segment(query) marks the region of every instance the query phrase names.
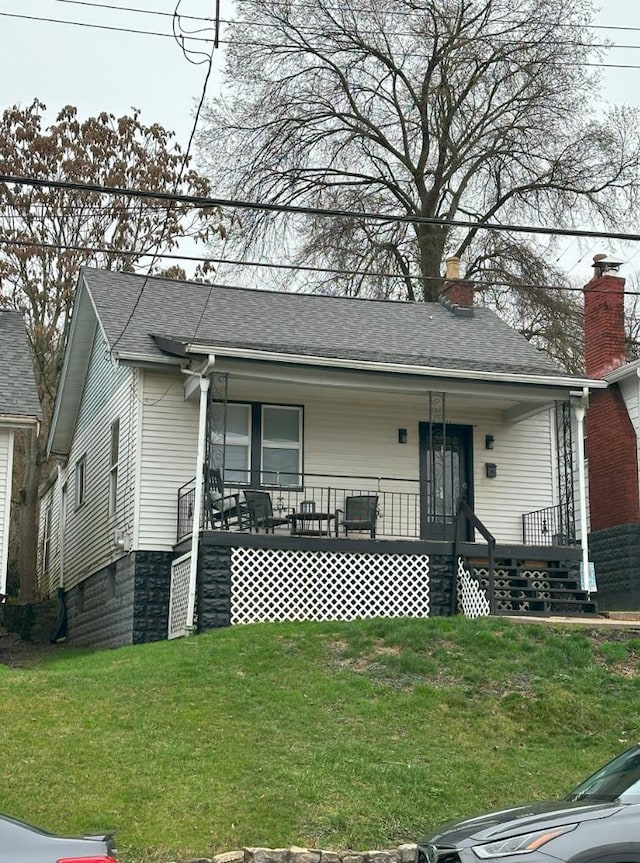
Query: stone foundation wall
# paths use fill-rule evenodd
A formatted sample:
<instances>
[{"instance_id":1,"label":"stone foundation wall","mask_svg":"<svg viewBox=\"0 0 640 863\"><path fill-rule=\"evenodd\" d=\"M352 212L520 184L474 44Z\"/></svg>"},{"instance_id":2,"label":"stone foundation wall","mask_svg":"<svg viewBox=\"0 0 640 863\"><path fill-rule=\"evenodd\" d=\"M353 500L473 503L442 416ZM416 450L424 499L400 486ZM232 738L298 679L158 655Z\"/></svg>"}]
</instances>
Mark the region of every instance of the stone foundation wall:
<instances>
[{"instance_id":1,"label":"stone foundation wall","mask_svg":"<svg viewBox=\"0 0 640 863\"><path fill-rule=\"evenodd\" d=\"M590 560L594 561L598 591L596 595L599 611L640 610L640 523L622 525L592 532L589 537Z\"/></svg>"},{"instance_id":2,"label":"stone foundation wall","mask_svg":"<svg viewBox=\"0 0 640 863\"><path fill-rule=\"evenodd\" d=\"M94 574L65 593L65 600L67 608L68 628L67 642L71 645L110 648L165 639L167 635L171 561L174 553L156 552L131 552Z\"/></svg>"}]
</instances>

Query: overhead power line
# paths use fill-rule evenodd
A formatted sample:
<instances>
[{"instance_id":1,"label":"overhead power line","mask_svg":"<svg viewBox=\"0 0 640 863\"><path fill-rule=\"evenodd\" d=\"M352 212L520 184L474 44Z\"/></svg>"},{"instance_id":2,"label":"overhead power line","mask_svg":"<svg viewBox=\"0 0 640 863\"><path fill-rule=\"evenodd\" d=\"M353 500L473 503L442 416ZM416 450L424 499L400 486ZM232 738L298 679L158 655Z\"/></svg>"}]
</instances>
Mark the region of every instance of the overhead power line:
<instances>
[{"instance_id":1,"label":"overhead power line","mask_svg":"<svg viewBox=\"0 0 640 863\"><path fill-rule=\"evenodd\" d=\"M56 2L77 6L104 9L112 11L121 11L163 17L174 18L174 13L151 9L145 9L138 7L134 7L95 2L89 2L89 0L53 0ZM180 14L180 17L189 20L210 22L214 23L214 19L209 17Z\"/></svg>"},{"instance_id":2,"label":"overhead power line","mask_svg":"<svg viewBox=\"0 0 640 863\"><path fill-rule=\"evenodd\" d=\"M170 33L140 29L115 26L61 19L5 12L3 11L0 16L8 18L59 24L64 24L83 27L87 28L151 36L156 36L174 39L174 35ZM189 40L212 44L215 39L198 36L188 36Z\"/></svg>"},{"instance_id":3,"label":"overhead power line","mask_svg":"<svg viewBox=\"0 0 640 863\"><path fill-rule=\"evenodd\" d=\"M427 276L367 270L342 269L299 264L289 264L227 258L222 257L190 255L172 252L157 252L141 250L122 250L108 247L63 243L49 243L41 241L16 239L0 235L0 243L23 248L36 248L49 249L56 252L67 251L111 255L128 258L143 258L148 257L197 263L221 264L234 266L269 269L290 270L298 272L309 272L330 275L353 276L391 278L401 280L424 281L443 284L452 281L445 276ZM555 285L520 282L513 282L497 279L470 279L464 278L460 280L480 290L497 287L568 292L581 292L584 288L568 285ZM640 291L624 291L626 295L640 296ZM145 280L154 277L147 274Z\"/></svg>"},{"instance_id":4,"label":"overhead power line","mask_svg":"<svg viewBox=\"0 0 640 863\"><path fill-rule=\"evenodd\" d=\"M610 239L632 242L640 241L640 234L636 233L536 226L429 217L416 215L388 214L288 204L266 203L236 199L228 199L139 189L112 187L96 184L37 178L0 173L0 183L40 188L51 188L70 191L136 198L153 199L184 204L199 209L241 209L335 218L345 218L390 223L421 224L442 227L458 227L467 229L503 231L553 236Z\"/></svg>"},{"instance_id":5,"label":"overhead power line","mask_svg":"<svg viewBox=\"0 0 640 863\"><path fill-rule=\"evenodd\" d=\"M125 27L49 17L6 12L2 11L0 16L16 19L74 26L107 31L168 38L175 38L174 34L138 28ZM558 61L554 65L575 67L630 70L640 69L640 64L626 63L585 62L577 61ZM191 41L221 45L233 45L233 40L193 35L189 33L183 33L183 37ZM129 7L110 6L106 4L81 3L84 5L127 11L148 12L152 14L174 16L170 13L148 10L142 10ZM617 49L640 49L640 45L600 45L596 43L575 43L575 47ZM247 47L265 47L265 42L243 40L243 45ZM180 15L181 18L193 17L194 20L216 22L214 19ZM612 29L640 31L640 28L611 27L602 29ZM271 27L276 26L267 23L255 22L251 26ZM245 23L222 19L218 23L231 24ZM57 2L80 3L82 0L57 0ZM303 28L304 32L313 32L312 28ZM406 56L423 56L415 52ZM400 33L387 33L387 35L405 35ZM546 59L538 62L549 63ZM266 47L283 47L279 45L270 46ZM210 26L204 30L211 30ZM362 10L371 12L374 10Z\"/></svg>"}]
</instances>

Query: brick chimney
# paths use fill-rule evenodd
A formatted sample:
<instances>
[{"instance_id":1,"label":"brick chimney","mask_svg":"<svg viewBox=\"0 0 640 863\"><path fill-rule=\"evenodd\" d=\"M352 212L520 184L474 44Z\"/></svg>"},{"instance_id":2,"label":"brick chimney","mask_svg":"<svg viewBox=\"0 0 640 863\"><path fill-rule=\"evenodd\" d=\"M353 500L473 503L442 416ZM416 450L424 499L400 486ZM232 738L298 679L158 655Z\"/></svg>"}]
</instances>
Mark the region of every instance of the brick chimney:
<instances>
[{"instance_id":1,"label":"brick chimney","mask_svg":"<svg viewBox=\"0 0 640 863\"><path fill-rule=\"evenodd\" d=\"M625 279L617 275L618 264L613 264L617 269L609 269L613 266L604 255L595 255L594 260L594 276L584 288L585 302L584 314L585 342L585 369L588 377L601 379L616 368L625 364L624 296Z\"/></svg>"},{"instance_id":2,"label":"brick chimney","mask_svg":"<svg viewBox=\"0 0 640 863\"><path fill-rule=\"evenodd\" d=\"M474 286L472 282L460 278L460 258L452 256L446 259L446 267L445 280L439 298L453 313L463 316L473 316Z\"/></svg>"},{"instance_id":3,"label":"brick chimney","mask_svg":"<svg viewBox=\"0 0 640 863\"><path fill-rule=\"evenodd\" d=\"M640 521L640 497L638 481L637 443L636 434L618 384L612 384L605 390L595 390L591 393L586 422L587 428L587 454L589 462L589 490L591 530L595 531ZM603 255L595 255L594 260L594 275L584 288L585 304L584 310L585 368L588 377L600 379L625 364L624 295L625 279L617 275L619 263L608 259Z\"/></svg>"}]
</instances>

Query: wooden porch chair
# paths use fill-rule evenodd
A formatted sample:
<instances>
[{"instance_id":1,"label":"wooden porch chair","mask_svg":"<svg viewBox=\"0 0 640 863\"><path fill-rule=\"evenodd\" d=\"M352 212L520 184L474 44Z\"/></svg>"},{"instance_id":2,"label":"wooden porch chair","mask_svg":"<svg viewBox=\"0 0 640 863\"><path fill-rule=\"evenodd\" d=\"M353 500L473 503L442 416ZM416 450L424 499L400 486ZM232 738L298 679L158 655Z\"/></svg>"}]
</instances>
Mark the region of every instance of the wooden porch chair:
<instances>
[{"instance_id":1,"label":"wooden porch chair","mask_svg":"<svg viewBox=\"0 0 640 863\"><path fill-rule=\"evenodd\" d=\"M275 533L274 527L286 524L290 521L286 516L274 515L270 492L248 489L244 491L244 495L250 528L258 532L261 527L267 532Z\"/></svg>"},{"instance_id":2,"label":"wooden porch chair","mask_svg":"<svg viewBox=\"0 0 640 863\"><path fill-rule=\"evenodd\" d=\"M343 526L346 538L350 531L368 531L371 538L375 538L378 503L378 495L360 495L346 497L344 510L337 510L336 516L339 526ZM338 514L344 515L343 519L338 519Z\"/></svg>"},{"instance_id":3,"label":"wooden porch chair","mask_svg":"<svg viewBox=\"0 0 640 863\"><path fill-rule=\"evenodd\" d=\"M206 486L206 510L207 520L211 527L216 528L224 527L228 529L232 525L237 525L241 530L243 526L243 514L239 494L226 492L221 472L217 467L210 472L210 481Z\"/></svg>"}]
</instances>

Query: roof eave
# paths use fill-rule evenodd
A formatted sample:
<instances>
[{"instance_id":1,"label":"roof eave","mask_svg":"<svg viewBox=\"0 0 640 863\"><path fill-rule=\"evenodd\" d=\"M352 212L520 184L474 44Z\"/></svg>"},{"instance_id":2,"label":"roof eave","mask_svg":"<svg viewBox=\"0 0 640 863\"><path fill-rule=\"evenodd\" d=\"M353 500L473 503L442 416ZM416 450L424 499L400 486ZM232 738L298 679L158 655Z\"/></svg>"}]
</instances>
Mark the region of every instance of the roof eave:
<instances>
[{"instance_id":1,"label":"roof eave","mask_svg":"<svg viewBox=\"0 0 640 863\"><path fill-rule=\"evenodd\" d=\"M199 355L213 355L276 363L292 363L302 365L350 369L365 371L380 372L450 379L468 379L482 381L542 385L552 387L601 389L607 386L606 381L559 375L533 375L514 373L481 371L469 369L446 369L437 367L410 365L398 363L381 363L369 361L265 351L216 345L188 344L186 348L187 353Z\"/></svg>"}]
</instances>

